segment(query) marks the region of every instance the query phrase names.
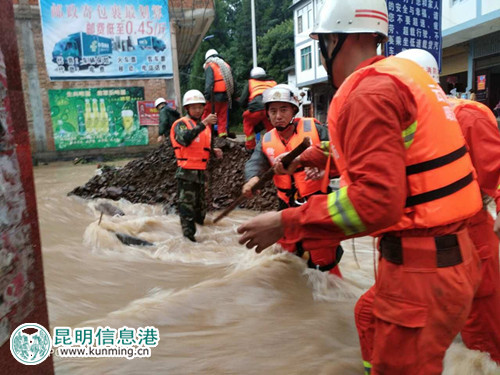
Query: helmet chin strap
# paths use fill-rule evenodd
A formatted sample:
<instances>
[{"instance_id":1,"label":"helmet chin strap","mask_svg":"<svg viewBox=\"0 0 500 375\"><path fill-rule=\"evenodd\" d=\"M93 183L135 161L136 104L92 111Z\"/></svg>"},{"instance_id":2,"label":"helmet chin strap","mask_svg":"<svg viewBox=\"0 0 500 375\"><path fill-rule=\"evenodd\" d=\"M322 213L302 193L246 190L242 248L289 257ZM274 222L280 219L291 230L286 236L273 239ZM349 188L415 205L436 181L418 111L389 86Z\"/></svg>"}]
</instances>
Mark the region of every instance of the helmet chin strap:
<instances>
[{"instance_id":1,"label":"helmet chin strap","mask_svg":"<svg viewBox=\"0 0 500 375\"><path fill-rule=\"evenodd\" d=\"M328 56L328 52L325 38L325 34L318 34L320 48L322 55L326 62L328 78L330 83L334 89L338 89L334 83L332 69L332 65L335 58L339 52L345 41L348 35L349 34L343 33L338 34L338 41L330 56Z\"/></svg>"},{"instance_id":2,"label":"helmet chin strap","mask_svg":"<svg viewBox=\"0 0 500 375\"><path fill-rule=\"evenodd\" d=\"M286 130L287 128L288 130L288 127L294 123L295 116L293 116L289 123L289 124L285 125L287 126L281 127L275 127L278 132L282 132Z\"/></svg>"}]
</instances>

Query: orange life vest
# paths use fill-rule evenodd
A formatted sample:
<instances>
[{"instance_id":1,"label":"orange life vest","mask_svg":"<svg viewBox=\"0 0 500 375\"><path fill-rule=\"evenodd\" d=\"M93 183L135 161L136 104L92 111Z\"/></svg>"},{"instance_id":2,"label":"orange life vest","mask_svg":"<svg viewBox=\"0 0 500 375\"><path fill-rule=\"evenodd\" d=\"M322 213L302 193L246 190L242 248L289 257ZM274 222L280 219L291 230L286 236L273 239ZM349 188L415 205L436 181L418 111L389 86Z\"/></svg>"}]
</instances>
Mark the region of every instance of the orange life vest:
<instances>
[{"instance_id":1,"label":"orange life vest","mask_svg":"<svg viewBox=\"0 0 500 375\"><path fill-rule=\"evenodd\" d=\"M170 137L177 161L177 165L185 169L190 169L205 170L206 168L210 153L211 139L211 131L209 127L206 127L192 142L188 147L186 147L178 143L175 139L175 128L177 124L181 122L185 124L188 129L193 129L197 124L189 117L185 116L174 122L170 132Z\"/></svg>"},{"instance_id":2,"label":"orange life vest","mask_svg":"<svg viewBox=\"0 0 500 375\"><path fill-rule=\"evenodd\" d=\"M417 228L429 228L449 224L473 216L482 206L481 197L475 173L459 125L443 91L424 70L410 60L393 57L389 57L353 73L340 87L331 103L328 116L331 144L331 152L344 181L349 186L350 181L337 131L337 120L348 97L364 77L378 75L390 76L402 86L406 86L413 95L417 106L417 120L401 133L406 150L406 172L407 198L403 216L397 224L380 232L386 232Z\"/></svg>"},{"instance_id":3,"label":"orange life vest","mask_svg":"<svg viewBox=\"0 0 500 375\"><path fill-rule=\"evenodd\" d=\"M214 76L214 84L213 91L217 93L222 92L226 92L226 84L222 75L221 70L217 63L213 62L208 62L208 66L212 68ZM226 62L222 62L227 65L226 66L230 68L229 64L226 63Z\"/></svg>"},{"instance_id":4,"label":"orange life vest","mask_svg":"<svg viewBox=\"0 0 500 375\"><path fill-rule=\"evenodd\" d=\"M283 153L291 151L301 143L305 137L310 137L312 145L321 143L319 137L315 124L314 118L301 118L296 121L296 129L286 146L280 138L277 130L273 129L265 134L262 141L262 150L268 158L271 165L273 165L276 157ZM310 181L305 181L305 172L301 169L292 175L274 175L273 180L278 192L278 197L288 204L290 203L290 199L301 198L306 197L321 190L322 180ZM298 190L299 196L294 198L295 189Z\"/></svg>"},{"instance_id":5,"label":"orange life vest","mask_svg":"<svg viewBox=\"0 0 500 375\"><path fill-rule=\"evenodd\" d=\"M277 84L275 81L271 80L265 81L254 79L249 79L249 102L259 95L260 95L267 89L276 86Z\"/></svg>"}]
</instances>

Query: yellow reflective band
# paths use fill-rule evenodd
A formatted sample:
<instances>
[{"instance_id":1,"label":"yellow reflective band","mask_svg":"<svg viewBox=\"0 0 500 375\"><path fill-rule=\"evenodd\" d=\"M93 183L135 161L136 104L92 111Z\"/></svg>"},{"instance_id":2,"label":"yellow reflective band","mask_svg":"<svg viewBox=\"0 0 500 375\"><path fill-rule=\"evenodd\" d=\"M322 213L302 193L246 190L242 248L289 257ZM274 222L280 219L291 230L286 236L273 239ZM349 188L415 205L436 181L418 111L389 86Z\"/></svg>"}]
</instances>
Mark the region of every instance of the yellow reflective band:
<instances>
[{"instance_id":1,"label":"yellow reflective band","mask_svg":"<svg viewBox=\"0 0 500 375\"><path fill-rule=\"evenodd\" d=\"M328 211L333 222L342 229L345 235L351 235L365 231L365 227L350 200L347 193L347 188L346 186L336 191L328 194Z\"/></svg>"},{"instance_id":2,"label":"yellow reflective band","mask_svg":"<svg viewBox=\"0 0 500 375\"><path fill-rule=\"evenodd\" d=\"M251 135L246 137L245 140L248 141L255 139L255 133Z\"/></svg>"},{"instance_id":3,"label":"yellow reflective band","mask_svg":"<svg viewBox=\"0 0 500 375\"><path fill-rule=\"evenodd\" d=\"M218 137L219 135L219 137L226 136L227 136L227 133L219 133Z\"/></svg>"},{"instance_id":4,"label":"yellow reflective band","mask_svg":"<svg viewBox=\"0 0 500 375\"><path fill-rule=\"evenodd\" d=\"M417 121L413 123L404 130L402 131L402 135L405 147L405 149L407 149L412 145L414 138L417 126Z\"/></svg>"},{"instance_id":5,"label":"yellow reflective band","mask_svg":"<svg viewBox=\"0 0 500 375\"><path fill-rule=\"evenodd\" d=\"M325 156L327 156L329 155L330 147L330 142L328 141L321 141L320 144L320 148L323 152Z\"/></svg>"},{"instance_id":6,"label":"yellow reflective band","mask_svg":"<svg viewBox=\"0 0 500 375\"><path fill-rule=\"evenodd\" d=\"M366 361L363 361L364 368L365 372L364 370L364 375L370 375L371 373L372 366L370 362Z\"/></svg>"}]
</instances>

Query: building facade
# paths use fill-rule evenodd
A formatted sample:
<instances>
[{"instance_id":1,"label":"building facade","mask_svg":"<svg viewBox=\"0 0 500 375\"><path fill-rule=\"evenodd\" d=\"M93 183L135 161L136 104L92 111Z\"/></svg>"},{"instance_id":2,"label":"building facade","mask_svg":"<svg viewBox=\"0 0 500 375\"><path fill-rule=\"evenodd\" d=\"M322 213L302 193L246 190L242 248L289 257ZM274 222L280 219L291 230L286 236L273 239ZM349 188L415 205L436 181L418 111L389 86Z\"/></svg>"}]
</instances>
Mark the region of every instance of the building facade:
<instances>
[{"instance_id":1,"label":"building facade","mask_svg":"<svg viewBox=\"0 0 500 375\"><path fill-rule=\"evenodd\" d=\"M457 94L469 95L472 88L477 94L477 99L492 108L500 101L500 0L447 0L442 2L442 52L441 85L447 93L454 89ZM334 91L329 85L326 72L321 64L318 42L308 38L325 0L294 0L292 6L294 21L295 63L296 84L299 89L308 88L311 101L309 112L325 124L328 106ZM428 0L410 0L417 5Z\"/></svg>"},{"instance_id":2,"label":"building facade","mask_svg":"<svg viewBox=\"0 0 500 375\"><path fill-rule=\"evenodd\" d=\"M500 100L500 0L450 0L443 2L442 19L443 41L441 77L441 84L447 93L454 89L459 93L468 93L472 89L476 94L477 100L482 102L492 109Z\"/></svg>"},{"instance_id":3,"label":"building facade","mask_svg":"<svg viewBox=\"0 0 500 375\"><path fill-rule=\"evenodd\" d=\"M310 38L309 35L313 29L318 14L325 0L294 0L292 6L294 17L295 68L295 79L297 87L300 89L308 88L308 99L303 106L303 111L311 116L315 117L322 123L326 123L328 107L333 94L333 90L329 84L327 74L321 63L319 47L318 42Z\"/></svg>"}]
</instances>

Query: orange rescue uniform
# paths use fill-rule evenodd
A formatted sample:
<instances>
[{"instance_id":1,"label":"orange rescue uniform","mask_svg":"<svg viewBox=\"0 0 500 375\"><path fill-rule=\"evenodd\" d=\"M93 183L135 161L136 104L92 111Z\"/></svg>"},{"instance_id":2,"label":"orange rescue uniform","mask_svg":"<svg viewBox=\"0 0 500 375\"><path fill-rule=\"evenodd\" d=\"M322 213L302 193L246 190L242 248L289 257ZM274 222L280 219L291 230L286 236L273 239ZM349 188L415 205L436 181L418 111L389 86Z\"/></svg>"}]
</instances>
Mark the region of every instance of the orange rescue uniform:
<instances>
[{"instance_id":1,"label":"orange rescue uniform","mask_svg":"<svg viewBox=\"0 0 500 375\"><path fill-rule=\"evenodd\" d=\"M305 246L313 246L324 239L339 240L376 233L382 235L379 245L380 255L379 271L375 285L358 300L355 313L362 351L367 370L372 366L372 374L441 374L443 358L446 350L465 323L479 282L480 264L472 243L465 228L465 220L481 209L481 198L469 156L464 150L464 144L460 129L442 91L422 69L408 60L392 58L385 59L379 56L366 60L340 87L331 103L328 118L331 143L331 151L345 186L327 196L312 196L304 206L282 211L284 234L291 240L302 240Z\"/></svg>"},{"instance_id":2,"label":"orange rescue uniform","mask_svg":"<svg viewBox=\"0 0 500 375\"><path fill-rule=\"evenodd\" d=\"M217 115L217 132L220 137L227 136L228 107L228 101L219 102L215 101L214 94L212 96L211 100L206 103L203 114L202 115L202 119L205 119L208 115L212 113L212 101L214 101L214 111ZM219 93L226 93L226 85L220 68L215 62L211 62L206 65L213 70L214 78L213 94ZM223 63L230 67L226 62Z\"/></svg>"},{"instance_id":3,"label":"orange rescue uniform","mask_svg":"<svg viewBox=\"0 0 500 375\"><path fill-rule=\"evenodd\" d=\"M301 118L297 123L295 132L286 144L284 143L276 129L271 130L264 135L262 142L262 150L268 158L270 164L273 165L276 157L286 152L290 152L300 144L306 136L311 139L311 144L319 144L320 140L313 118ZM291 200L304 198L321 191L321 180L305 181L306 176L304 170L300 169L293 174L293 176L287 175L274 175L273 180L277 190L278 197L289 206L293 206Z\"/></svg>"},{"instance_id":4,"label":"orange rescue uniform","mask_svg":"<svg viewBox=\"0 0 500 375\"><path fill-rule=\"evenodd\" d=\"M256 143L256 139L255 128L262 123L266 131L271 131L273 127L269 120L265 109L254 111L248 109L243 112L243 128L245 135L245 147L249 150L255 149ZM248 102L250 103L255 99L261 96L264 91L269 88L274 87L277 83L272 80L249 79L248 84L248 89L249 93Z\"/></svg>"},{"instance_id":5,"label":"orange rescue uniform","mask_svg":"<svg viewBox=\"0 0 500 375\"><path fill-rule=\"evenodd\" d=\"M313 118L302 118L295 120L296 126L295 132L286 144L275 128L265 134L262 140L262 150L269 160L270 165L274 165L276 157L286 152L289 152L299 145L305 137L310 137L312 145L321 143L315 123L318 121ZM292 176L288 175L274 175L273 180L276 187L278 196L281 201L289 207L294 206L297 201L303 201L314 194L321 193L322 180L305 180L305 171L302 169L296 171ZM306 246L300 245L298 250L296 246L298 241L288 241L286 237L279 241L283 248L290 252L299 251L301 247L310 253L310 258L309 266L327 270L341 278L341 274L337 264L343 252L339 246L339 241L323 241L321 248L315 247L313 252Z\"/></svg>"},{"instance_id":6,"label":"orange rescue uniform","mask_svg":"<svg viewBox=\"0 0 500 375\"><path fill-rule=\"evenodd\" d=\"M493 219L485 207L472 218L468 224L469 233L481 260L481 283L473 301L471 313L467 322L461 333L462 339L468 348L490 353L492 359L500 364L500 286L499 263L499 240L493 231ZM494 198L498 191L500 184L500 135L496 119L490 109L480 103L475 101L456 99L450 99L470 152L473 164L477 172L479 185L484 194ZM497 213L500 207L497 201Z\"/></svg>"}]
</instances>

